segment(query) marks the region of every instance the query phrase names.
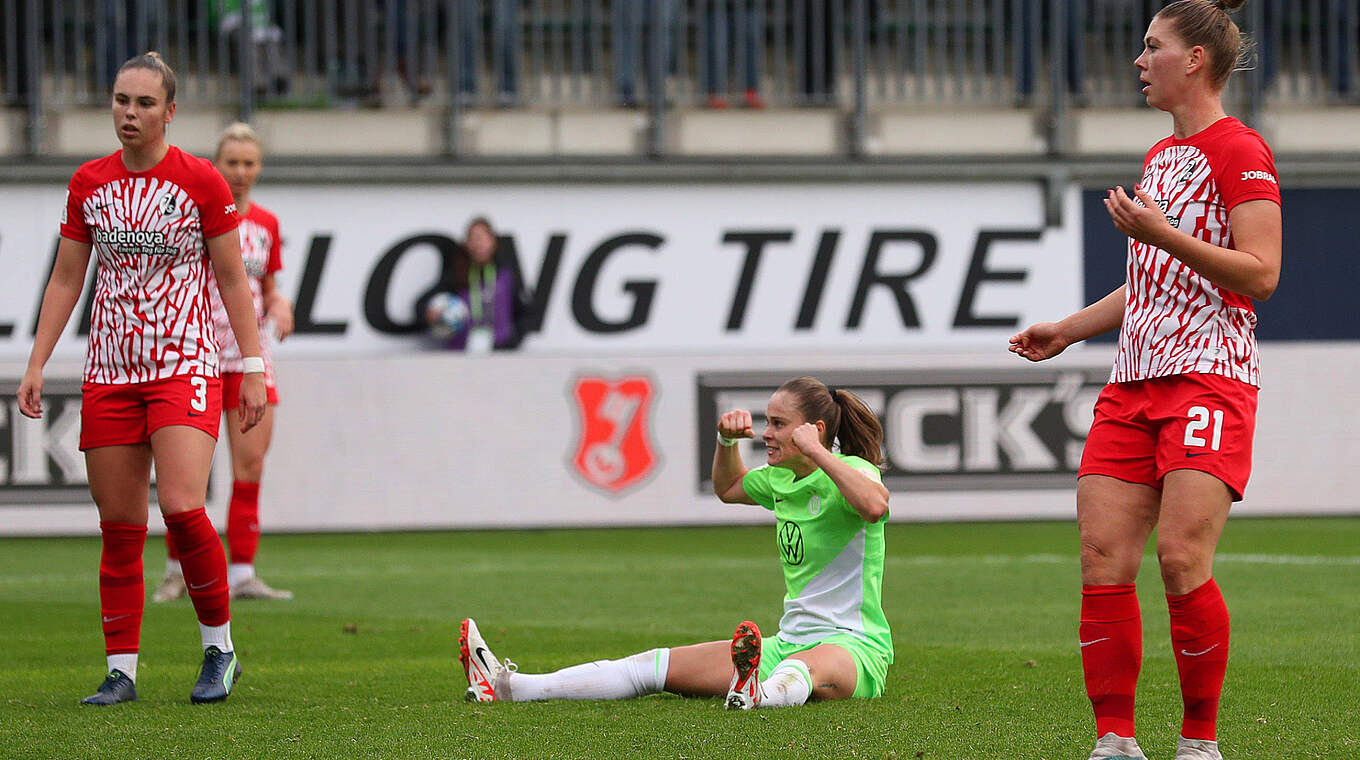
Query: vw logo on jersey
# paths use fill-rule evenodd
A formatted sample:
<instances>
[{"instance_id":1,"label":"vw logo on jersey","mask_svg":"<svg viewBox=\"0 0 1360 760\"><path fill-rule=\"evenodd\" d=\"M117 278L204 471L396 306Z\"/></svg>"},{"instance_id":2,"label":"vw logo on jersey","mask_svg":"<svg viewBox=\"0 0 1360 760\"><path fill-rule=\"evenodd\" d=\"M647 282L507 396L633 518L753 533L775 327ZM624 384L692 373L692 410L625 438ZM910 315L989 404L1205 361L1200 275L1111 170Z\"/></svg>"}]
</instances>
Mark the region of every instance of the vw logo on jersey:
<instances>
[{"instance_id":1,"label":"vw logo on jersey","mask_svg":"<svg viewBox=\"0 0 1360 760\"><path fill-rule=\"evenodd\" d=\"M812 494L809 498L807 505L808 512L812 516L817 516L821 510L820 497L816 494Z\"/></svg>"},{"instance_id":2,"label":"vw logo on jersey","mask_svg":"<svg viewBox=\"0 0 1360 760\"><path fill-rule=\"evenodd\" d=\"M779 544L782 558L786 564L798 566L803 562L804 556L803 536L799 524L788 520L779 527Z\"/></svg>"}]
</instances>

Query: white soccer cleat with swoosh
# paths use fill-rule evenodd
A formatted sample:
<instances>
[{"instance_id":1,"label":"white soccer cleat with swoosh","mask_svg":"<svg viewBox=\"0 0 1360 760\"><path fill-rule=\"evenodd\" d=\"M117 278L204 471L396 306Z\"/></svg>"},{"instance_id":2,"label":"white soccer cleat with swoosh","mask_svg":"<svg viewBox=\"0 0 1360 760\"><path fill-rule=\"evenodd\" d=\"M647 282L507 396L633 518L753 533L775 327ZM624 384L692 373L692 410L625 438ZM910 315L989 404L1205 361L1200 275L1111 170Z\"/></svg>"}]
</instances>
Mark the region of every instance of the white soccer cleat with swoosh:
<instances>
[{"instance_id":1,"label":"white soccer cleat with swoosh","mask_svg":"<svg viewBox=\"0 0 1360 760\"><path fill-rule=\"evenodd\" d=\"M476 702L487 702L505 700L505 696L497 697L497 683L507 668L499 662L487 646L472 618L463 619L460 629L459 658L467 676L469 685L465 693L465 700ZM508 684L501 687L502 692L508 692Z\"/></svg>"}]
</instances>

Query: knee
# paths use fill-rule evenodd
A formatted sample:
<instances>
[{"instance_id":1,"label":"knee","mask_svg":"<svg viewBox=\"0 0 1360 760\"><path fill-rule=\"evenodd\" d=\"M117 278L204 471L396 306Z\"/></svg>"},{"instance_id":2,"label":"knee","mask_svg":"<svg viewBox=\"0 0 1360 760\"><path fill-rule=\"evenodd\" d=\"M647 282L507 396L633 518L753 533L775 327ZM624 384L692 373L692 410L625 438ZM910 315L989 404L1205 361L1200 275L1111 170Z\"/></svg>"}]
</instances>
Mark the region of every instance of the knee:
<instances>
[{"instance_id":1,"label":"knee","mask_svg":"<svg viewBox=\"0 0 1360 760\"><path fill-rule=\"evenodd\" d=\"M1083 537L1081 543L1081 563L1083 582L1087 584L1104 584L1128 582L1132 579L1124 576L1137 573L1137 564L1135 560L1131 571L1129 567L1128 552L1118 545L1090 537Z\"/></svg>"},{"instance_id":2,"label":"knee","mask_svg":"<svg viewBox=\"0 0 1360 760\"><path fill-rule=\"evenodd\" d=\"M156 494L157 503L163 515L171 515L199 508L205 506L206 500L206 490L201 491L189 484L181 484L169 482L157 483Z\"/></svg>"},{"instance_id":3,"label":"knee","mask_svg":"<svg viewBox=\"0 0 1360 760\"><path fill-rule=\"evenodd\" d=\"M1172 541L1165 541L1158 544L1158 559L1162 578L1166 587L1170 591L1196 585L1207 572L1211 557L1192 543Z\"/></svg>"},{"instance_id":4,"label":"knee","mask_svg":"<svg viewBox=\"0 0 1360 760\"><path fill-rule=\"evenodd\" d=\"M262 455L258 457L246 457L236 462L233 466L233 475L235 480L250 482L258 482L262 479L263 465L264 463Z\"/></svg>"}]
</instances>

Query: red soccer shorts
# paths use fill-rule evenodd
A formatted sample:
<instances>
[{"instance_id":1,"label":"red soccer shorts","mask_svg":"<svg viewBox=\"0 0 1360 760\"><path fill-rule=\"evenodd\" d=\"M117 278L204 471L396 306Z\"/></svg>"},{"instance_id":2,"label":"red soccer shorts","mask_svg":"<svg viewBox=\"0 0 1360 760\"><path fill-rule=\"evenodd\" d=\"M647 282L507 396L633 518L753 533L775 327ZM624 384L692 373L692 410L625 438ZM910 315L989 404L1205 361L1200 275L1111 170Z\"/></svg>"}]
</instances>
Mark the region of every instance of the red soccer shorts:
<instances>
[{"instance_id":1,"label":"red soccer shorts","mask_svg":"<svg viewBox=\"0 0 1360 760\"><path fill-rule=\"evenodd\" d=\"M1226 377L1208 374L1186 374L1139 381L1106 384L1094 407L1094 420L1085 443L1079 476L1096 474L1160 488L1167 472L1183 469L1202 471L1218 478L1232 490L1234 500L1241 500L1250 475L1257 400L1257 388Z\"/></svg>"},{"instance_id":2,"label":"red soccer shorts","mask_svg":"<svg viewBox=\"0 0 1360 760\"><path fill-rule=\"evenodd\" d=\"M80 450L115 445L127 445L149 442L151 434L163 427L174 425L185 425L205 431L216 438L221 416L220 379L195 375L183 375L156 381L127 384L82 384Z\"/></svg>"},{"instance_id":3,"label":"red soccer shorts","mask_svg":"<svg viewBox=\"0 0 1360 760\"><path fill-rule=\"evenodd\" d=\"M227 410L233 410L239 407L240 397L240 389L245 373L225 372L222 375L222 409ZM277 405L279 401L276 386L272 383L273 378L266 374L266 384L267 400L269 404Z\"/></svg>"}]
</instances>

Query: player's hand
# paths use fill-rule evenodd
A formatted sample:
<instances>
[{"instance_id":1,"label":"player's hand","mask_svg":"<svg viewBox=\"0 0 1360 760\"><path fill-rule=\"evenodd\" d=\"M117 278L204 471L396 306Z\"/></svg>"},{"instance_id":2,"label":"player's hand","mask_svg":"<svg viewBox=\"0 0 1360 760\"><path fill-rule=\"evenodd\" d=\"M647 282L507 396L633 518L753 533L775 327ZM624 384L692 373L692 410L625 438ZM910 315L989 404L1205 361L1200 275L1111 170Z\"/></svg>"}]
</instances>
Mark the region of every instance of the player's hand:
<instances>
[{"instance_id":1,"label":"player's hand","mask_svg":"<svg viewBox=\"0 0 1360 760\"><path fill-rule=\"evenodd\" d=\"M1168 238L1175 231L1168 221L1164 212L1153 198L1135 185L1134 192L1141 205L1123 191L1123 187L1117 187L1109 191L1104 203L1116 227L1124 234L1138 241L1163 249Z\"/></svg>"},{"instance_id":2,"label":"player's hand","mask_svg":"<svg viewBox=\"0 0 1360 760\"><path fill-rule=\"evenodd\" d=\"M793 430L791 439L794 444L804 456L812 456L818 449L825 449L821 441L821 433L815 424L809 422L805 422Z\"/></svg>"},{"instance_id":3,"label":"player's hand","mask_svg":"<svg viewBox=\"0 0 1360 760\"><path fill-rule=\"evenodd\" d=\"M1063 333L1057 322L1044 322L1033 325L1009 339L1009 351L1033 362L1051 358L1062 352L1071 342Z\"/></svg>"},{"instance_id":4,"label":"player's hand","mask_svg":"<svg viewBox=\"0 0 1360 760\"><path fill-rule=\"evenodd\" d=\"M245 433L258 424L263 417L267 402L267 395L265 386L264 373L252 372L244 375L240 390L238 410L242 421L240 432Z\"/></svg>"},{"instance_id":5,"label":"player's hand","mask_svg":"<svg viewBox=\"0 0 1360 760\"><path fill-rule=\"evenodd\" d=\"M277 339L281 342L293 333L295 326L293 303L285 297L276 294L269 307L266 314L266 320L273 323Z\"/></svg>"},{"instance_id":6,"label":"player's hand","mask_svg":"<svg viewBox=\"0 0 1360 760\"><path fill-rule=\"evenodd\" d=\"M720 418L717 425L718 434L723 437L731 439L744 438L755 438L752 427L753 421L751 413L746 410L738 409L724 413Z\"/></svg>"},{"instance_id":7,"label":"player's hand","mask_svg":"<svg viewBox=\"0 0 1360 760\"><path fill-rule=\"evenodd\" d=\"M26 372L17 391L17 396L20 412L24 415L31 418L41 418L43 410L42 401L43 378L41 370L29 368Z\"/></svg>"}]
</instances>

